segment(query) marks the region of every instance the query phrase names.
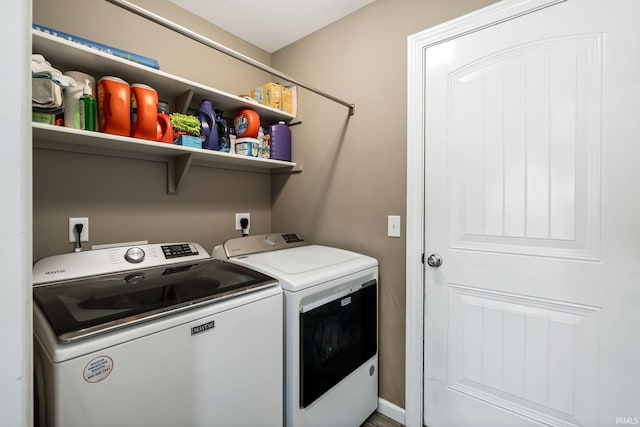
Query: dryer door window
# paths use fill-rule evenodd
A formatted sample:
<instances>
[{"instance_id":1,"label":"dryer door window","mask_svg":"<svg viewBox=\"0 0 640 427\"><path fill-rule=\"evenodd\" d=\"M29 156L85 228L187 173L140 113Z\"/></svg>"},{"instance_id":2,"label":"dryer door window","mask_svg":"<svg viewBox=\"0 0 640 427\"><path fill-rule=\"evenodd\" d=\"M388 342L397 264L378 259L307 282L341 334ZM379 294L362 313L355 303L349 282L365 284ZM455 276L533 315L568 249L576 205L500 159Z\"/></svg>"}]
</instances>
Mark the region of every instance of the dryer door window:
<instances>
[{"instance_id":1,"label":"dryer door window","mask_svg":"<svg viewBox=\"0 0 640 427\"><path fill-rule=\"evenodd\" d=\"M308 406L372 357L377 353L377 280L371 280L354 292L320 304L312 304L302 308L300 315L300 405L303 409Z\"/></svg>"}]
</instances>

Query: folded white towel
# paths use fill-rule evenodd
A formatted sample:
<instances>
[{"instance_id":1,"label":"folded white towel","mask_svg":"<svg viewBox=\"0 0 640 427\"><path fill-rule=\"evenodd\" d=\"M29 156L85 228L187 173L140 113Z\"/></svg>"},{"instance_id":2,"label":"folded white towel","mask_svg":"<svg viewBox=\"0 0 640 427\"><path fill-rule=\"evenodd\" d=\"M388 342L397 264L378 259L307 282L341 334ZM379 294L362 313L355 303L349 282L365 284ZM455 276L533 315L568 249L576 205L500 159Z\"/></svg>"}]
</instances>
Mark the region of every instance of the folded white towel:
<instances>
[{"instance_id":1,"label":"folded white towel","mask_svg":"<svg viewBox=\"0 0 640 427\"><path fill-rule=\"evenodd\" d=\"M31 68L32 70L32 76L49 78L64 87L76 86L76 83L74 79L68 76L64 76L62 72L52 67L50 63L40 54L32 54Z\"/></svg>"}]
</instances>

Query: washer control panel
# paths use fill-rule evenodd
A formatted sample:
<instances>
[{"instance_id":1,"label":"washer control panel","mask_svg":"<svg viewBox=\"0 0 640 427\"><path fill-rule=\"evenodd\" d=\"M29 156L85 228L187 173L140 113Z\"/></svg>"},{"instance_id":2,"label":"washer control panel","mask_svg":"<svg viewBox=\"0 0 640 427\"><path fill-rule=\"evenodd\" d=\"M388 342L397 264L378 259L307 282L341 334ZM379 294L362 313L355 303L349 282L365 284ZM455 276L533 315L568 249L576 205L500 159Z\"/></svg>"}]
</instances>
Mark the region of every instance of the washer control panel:
<instances>
[{"instance_id":1,"label":"washer control panel","mask_svg":"<svg viewBox=\"0 0 640 427\"><path fill-rule=\"evenodd\" d=\"M140 244L133 246L126 245L51 256L40 260L35 263L33 269L33 281L34 285L106 274L122 271L137 270L144 268L208 259L210 258L206 250L199 244L190 242L180 243Z\"/></svg>"},{"instance_id":2,"label":"washer control panel","mask_svg":"<svg viewBox=\"0 0 640 427\"><path fill-rule=\"evenodd\" d=\"M144 250L138 247L133 247L128 249L125 253L125 260L131 263L139 263L143 261L145 257L145 253Z\"/></svg>"},{"instance_id":3,"label":"washer control panel","mask_svg":"<svg viewBox=\"0 0 640 427\"><path fill-rule=\"evenodd\" d=\"M161 248L164 254L165 258L169 259L174 258L188 256L197 255L199 254L197 248L192 244L186 243L180 244L162 245Z\"/></svg>"}]
</instances>

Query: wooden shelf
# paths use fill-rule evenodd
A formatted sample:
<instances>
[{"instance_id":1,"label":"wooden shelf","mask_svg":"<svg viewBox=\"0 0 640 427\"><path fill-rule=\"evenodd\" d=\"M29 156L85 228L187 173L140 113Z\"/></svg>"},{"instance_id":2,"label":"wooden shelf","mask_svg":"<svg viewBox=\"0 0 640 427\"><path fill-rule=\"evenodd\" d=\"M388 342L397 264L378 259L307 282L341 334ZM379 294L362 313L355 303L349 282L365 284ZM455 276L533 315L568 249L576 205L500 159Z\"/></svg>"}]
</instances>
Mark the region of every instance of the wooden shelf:
<instances>
[{"instance_id":1,"label":"wooden shelf","mask_svg":"<svg viewBox=\"0 0 640 427\"><path fill-rule=\"evenodd\" d=\"M199 166L267 173L292 172L301 172L301 167L294 163L276 160L242 156L210 150L200 149L113 135L99 132L93 132L39 123L32 123L33 147L37 148L117 157L121 157L164 162L168 164L168 194L175 194L179 191L180 185L190 166Z\"/></svg>"},{"instance_id":2,"label":"wooden shelf","mask_svg":"<svg viewBox=\"0 0 640 427\"><path fill-rule=\"evenodd\" d=\"M96 78L96 84L101 76L115 76L123 79L129 83L144 83L154 88L158 93L160 99L173 98L176 102L176 109L185 113L187 107L197 109L201 100L205 98L211 100L213 107L234 115L242 109L247 108L257 111L264 125L270 123L276 123L281 120L287 122L291 121L295 116L219 90L124 59L36 30L32 30L32 52L40 54L56 68L62 71L77 70L92 75Z\"/></svg>"},{"instance_id":3,"label":"wooden shelf","mask_svg":"<svg viewBox=\"0 0 640 427\"><path fill-rule=\"evenodd\" d=\"M173 98L177 110L184 112L189 108L197 108L201 99L210 99L213 107L234 115L246 107L259 113L263 125L280 121L290 122L295 116L282 111L267 107L234 95L148 67L36 30L32 30L32 52L41 54L56 68L62 71L79 70L96 77L96 82L101 76L110 75L118 77L130 83L140 82L151 86L158 92L160 99ZM200 166L267 173L298 172L302 169L295 163L237 155L112 135L38 123L33 123L33 144L36 148L166 162L168 166L167 183L169 194L177 194L185 176L191 166Z\"/></svg>"}]
</instances>

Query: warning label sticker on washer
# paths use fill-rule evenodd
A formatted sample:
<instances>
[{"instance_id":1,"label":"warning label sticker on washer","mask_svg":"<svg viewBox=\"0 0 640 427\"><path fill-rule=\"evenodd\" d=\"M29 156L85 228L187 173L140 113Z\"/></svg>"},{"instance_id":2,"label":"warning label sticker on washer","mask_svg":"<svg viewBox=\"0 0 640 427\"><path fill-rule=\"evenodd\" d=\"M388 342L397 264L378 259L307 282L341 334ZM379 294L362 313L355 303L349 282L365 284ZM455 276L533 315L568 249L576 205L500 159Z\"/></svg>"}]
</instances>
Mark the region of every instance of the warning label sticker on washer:
<instances>
[{"instance_id":1,"label":"warning label sticker on washer","mask_svg":"<svg viewBox=\"0 0 640 427\"><path fill-rule=\"evenodd\" d=\"M90 383L95 383L101 381L109 376L113 369L113 361L110 357L106 356L100 356L93 359L85 366L83 376L86 381Z\"/></svg>"}]
</instances>

